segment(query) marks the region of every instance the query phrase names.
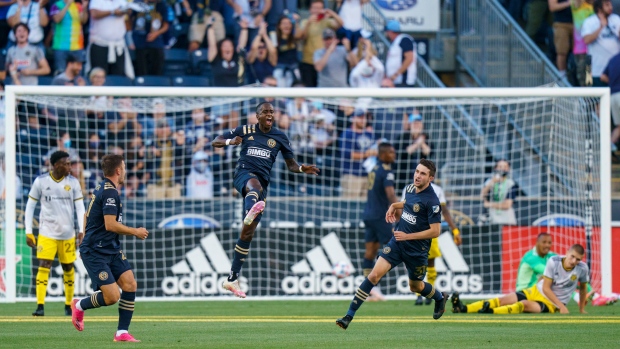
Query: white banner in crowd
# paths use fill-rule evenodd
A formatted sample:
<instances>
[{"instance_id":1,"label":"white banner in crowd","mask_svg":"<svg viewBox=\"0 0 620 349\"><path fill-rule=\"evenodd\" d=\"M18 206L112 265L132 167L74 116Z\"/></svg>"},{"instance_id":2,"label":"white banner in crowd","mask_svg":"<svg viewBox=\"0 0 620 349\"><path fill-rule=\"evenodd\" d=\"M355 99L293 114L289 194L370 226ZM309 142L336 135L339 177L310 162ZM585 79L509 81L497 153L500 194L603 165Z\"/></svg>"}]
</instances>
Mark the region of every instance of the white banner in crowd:
<instances>
[{"instance_id":1,"label":"white banner in crowd","mask_svg":"<svg viewBox=\"0 0 620 349\"><path fill-rule=\"evenodd\" d=\"M399 21L403 32L434 32L440 30L440 0L374 0L385 17L389 20L395 19Z\"/></svg>"}]
</instances>

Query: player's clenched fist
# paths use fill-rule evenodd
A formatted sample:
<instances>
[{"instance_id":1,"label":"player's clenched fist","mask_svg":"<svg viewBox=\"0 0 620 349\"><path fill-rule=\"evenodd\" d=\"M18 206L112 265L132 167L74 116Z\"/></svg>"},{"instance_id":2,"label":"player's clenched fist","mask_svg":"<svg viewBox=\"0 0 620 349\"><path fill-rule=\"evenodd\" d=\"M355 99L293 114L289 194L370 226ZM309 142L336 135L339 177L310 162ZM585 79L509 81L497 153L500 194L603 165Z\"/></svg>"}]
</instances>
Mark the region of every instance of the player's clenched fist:
<instances>
[{"instance_id":1,"label":"player's clenched fist","mask_svg":"<svg viewBox=\"0 0 620 349\"><path fill-rule=\"evenodd\" d=\"M134 235L138 238L143 240L147 238L149 234L147 230L145 228L141 227L140 228L136 228Z\"/></svg>"},{"instance_id":2,"label":"player's clenched fist","mask_svg":"<svg viewBox=\"0 0 620 349\"><path fill-rule=\"evenodd\" d=\"M243 139L241 138L243 137L237 136L231 140L229 144L232 145L239 145L241 144Z\"/></svg>"}]
</instances>

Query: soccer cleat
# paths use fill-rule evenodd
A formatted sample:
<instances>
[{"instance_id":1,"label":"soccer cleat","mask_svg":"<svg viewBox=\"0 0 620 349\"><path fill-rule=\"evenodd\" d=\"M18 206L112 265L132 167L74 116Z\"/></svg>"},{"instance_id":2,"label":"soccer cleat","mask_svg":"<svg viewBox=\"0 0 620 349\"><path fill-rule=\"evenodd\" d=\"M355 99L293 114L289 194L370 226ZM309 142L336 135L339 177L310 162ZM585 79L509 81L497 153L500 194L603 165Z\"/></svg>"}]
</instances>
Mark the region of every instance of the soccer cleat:
<instances>
[{"instance_id":1,"label":"soccer cleat","mask_svg":"<svg viewBox=\"0 0 620 349\"><path fill-rule=\"evenodd\" d=\"M424 304L423 296L419 295L418 296L415 303L416 306L420 306Z\"/></svg>"},{"instance_id":2,"label":"soccer cleat","mask_svg":"<svg viewBox=\"0 0 620 349\"><path fill-rule=\"evenodd\" d=\"M65 305L65 316L72 316L72 312L71 305Z\"/></svg>"},{"instance_id":3,"label":"soccer cleat","mask_svg":"<svg viewBox=\"0 0 620 349\"><path fill-rule=\"evenodd\" d=\"M453 294L451 298L452 307L452 312L455 313L466 313L468 308L464 305L463 305L460 299L459 294L458 292L453 293Z\"/></svg>"},{"instance_id":4,"label":"soccer cleat","mask_svg":"<svg viewBox=\"0 0 620 349\"><path fill-rule=\"evenodd\" d=\"M240 289L240 287L238 279L234 281L224 281L222 286L225 289L232 292L236 297L242 298L246 298L246 294Z\"/></svg>"},{"instance_id":5,"label":"soccer cleat","mask_svg":"<svg viewBox=\"0 0 620 349\"><path fill-rule=\"evenodd\" d=\"M44 306L41 304L40 303L37 307L37 308L32 314L32 316L36 316L34 317L40 316L44 316Z\"/></svg>"},{"instance_id":6,"label":"soccer cleat","mask_svg":"<svg viewBox=\"0 0 620 349\"><path fill-rule=\"evenodd\" d=\"M244 219L244 224L247 225L251 225L255 218L264 210L265 206L265 202L263 201L257 201L248 212L245 218Z\"/></svg>"},{"instance_id":7,"label":"soccer cleat","mask_svg":"<svg viewBox=\"0 0 620 349\"><path fill-rule=\"evenodd\" d=\"M120 335L116 335L115 333L114 340L112 341L117 342L141 342L141 341L134 338L131 334L127 333L124 333Z\"/></svg>"},{"instance_id":8,"label":"soccer cleat","mask_svg":"<svg viewBox=\"0 0 620 349\"><path fill-rule=\"evenodd\" d=\"M490 302L486 301L483 304L482 308L479 311L478 309L478 313L482 313L483 314L485 313L490 314L494 314L493 309L490 308Z\"/></svg>"},{"instance_id":9,"label":"soccer cleat","mask_svg":"<svg viewBox=\"0 0 620 349\"><path fill-rule=\"evenodd\" d=\"M352 320L352 317L348 315L346 315L342 318L340 318L336 320L336 322L337 326L338 326L344 330L346 330Z\"/></svg>"},{"instance_id":10,"label":"soccer cleat","mask_svg":"<svg viewBox=\"0 0 620 349\"><path fill-rule=\"evenodd\" d=\"M72 302L71 306L72 316L72 322L75 328L79 331L83 331L84 327L83 321L84 315L84 311L76 308L76 304L81 300L75 298Z\"/></svg>"},{"instance_id":11,"label":"soccer cleat","mask_svg":"<svg viewBox=\"0 0 620 349\"><path fill-rule=\"evenodd\" d=\"M441 301L435 301L435 305L433 314L433 318L436 320L440 318L442 318L441 317L445 311L445 305L447 301L449 296L448 293L442 292L443 298Z\"/></svg>"}]
</instances>

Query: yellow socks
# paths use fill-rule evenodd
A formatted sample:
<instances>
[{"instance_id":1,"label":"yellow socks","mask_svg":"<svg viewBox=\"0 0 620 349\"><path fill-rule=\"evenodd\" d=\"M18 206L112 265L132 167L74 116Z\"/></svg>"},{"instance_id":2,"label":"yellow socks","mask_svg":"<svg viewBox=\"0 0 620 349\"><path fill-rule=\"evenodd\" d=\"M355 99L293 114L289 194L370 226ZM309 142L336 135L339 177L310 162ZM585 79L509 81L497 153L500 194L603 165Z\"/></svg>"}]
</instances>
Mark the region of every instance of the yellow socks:
<instances>
[{"instance_id":1,"label":"yellow socks","mask_svg":"<svg viewBox=\"0 0 620 349\"><path fill-rule=\"evenodd\" d=\"M63 274L64 285L65 289L66 305L70 305L74 295L74 287L75 289L74 283L75 269L73 268L69 271L64 271Z\"/></svg>"},{"instance_id":2,"label":"yellow socks","mask_svg":"<svg viewBox=\"0 0 620 349\"><path fill-rule=\"evenodd\" d=\"M481 309L482 309L484 302L487 301L490 303L490 308L493 309L498 307L500 303L499 302L499 298L494 298L492 299L479 301L469 304L466 305L467 309L467 313L476 313Z\"/></svg>"},{"instance_id":3,"label":"yellow socks","mask_svg":"<svg viewBox=\"0 0 620 349\"><path fill-rule=\"evenodd\" d=\"M494 314L516 314L523 313L524 308L524 304L522 302L518 302L513 304L494 308L493 311Z\"/></svg>"},{"instance_id":4,"label":"yellow socks","mask_svg":"<svg viewBox=\"0 0 620 349\"><path fill-rule=\"evenodd\" d=\"M427 275L426 275L428 283L434 286L437 278L437 272L435 267L434 266L432 267L427 267Z\"/></svg>"},{"instance_id":5,"label":"yellow socks","mask_svg":"<svg viewBox=\"0 0 620 349\"><path fill-rule=\"evenodd\" d=\"M50 270L49 268L39 267L36 277L36 292L37 304L41 305L45 303L45 300L48 282Z\"/></svg>"}]
</instances>

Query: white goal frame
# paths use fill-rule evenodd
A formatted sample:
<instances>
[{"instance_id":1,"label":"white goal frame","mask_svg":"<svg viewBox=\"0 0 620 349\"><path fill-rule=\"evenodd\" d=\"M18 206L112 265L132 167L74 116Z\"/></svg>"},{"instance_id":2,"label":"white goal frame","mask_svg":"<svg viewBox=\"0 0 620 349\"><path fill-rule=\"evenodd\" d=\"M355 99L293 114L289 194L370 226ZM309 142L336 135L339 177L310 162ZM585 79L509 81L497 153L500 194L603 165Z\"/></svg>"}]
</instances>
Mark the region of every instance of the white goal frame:
<instances>
[{"instance_id":1,"label":"white goal frame","mask_svg":"<svg viewBox=\"0 0 620 349\"><path fill-rule=\"evenodd\" d=\"M611 152L610 135L611 131L610 108L610 88L431 88L409 89L302 88L290 89L266 88L226 88L144 87L101 87L45 86L24 86L8 85L5 94L5 138L6 184L5 219L6 223L5 246L6 268L5 282L7 288L5 297L0 302L16 303L16 189L14 185L16 178L16 99L21 95L92 96L170 97L230 97L235 96L250 97L308 97L315 98L330 97L352 98L367 97L400 98L471 98L482 97L486 98L563 97L587 97L600 98L600 176L601 190L599 200L601 209L600 214L601 244L600 248L601 276L601 294L610 294L612 289L611 250L611 192L604 187L611 185Z\"/></svg>"}]
</instances>

